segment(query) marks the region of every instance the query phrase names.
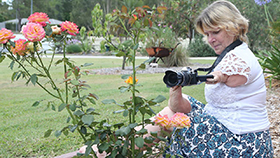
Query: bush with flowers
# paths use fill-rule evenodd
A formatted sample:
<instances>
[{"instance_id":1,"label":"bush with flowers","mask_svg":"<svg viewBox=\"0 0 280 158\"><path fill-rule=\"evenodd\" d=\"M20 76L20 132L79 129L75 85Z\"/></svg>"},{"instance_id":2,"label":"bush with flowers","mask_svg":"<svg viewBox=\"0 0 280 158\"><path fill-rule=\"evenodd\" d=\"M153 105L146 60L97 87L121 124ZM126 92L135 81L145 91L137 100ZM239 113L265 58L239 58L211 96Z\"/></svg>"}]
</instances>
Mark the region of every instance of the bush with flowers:
<instances>
[{"instance_id":1,"label":"bush with flowers","mask_svg":"<svg viewBox=\"0 0 280 158\"><path fill-rule=\"evenodd\" d=\"M58 137L62 134L67 135L71 132L78 132L83 139L84 143L88 146L84 154L97 157L90 146L97 145L100 154L104 151L111 157L146 157L154 154L152 148L146 144L156 143L156 149L158 144L153 141L157 138L164 140L164 138L160 137L154 132L151 137L143 137L147 132L145 125L155 123L145 117L155 115L151 107L160 103L166 99L160 95L153 99L146 99L136 94L140 92L136 88L139 82L135 75L138 68L144 68L146 63L150 62L151 59L146 61L139 66L135 66L135 58L139 43L139 36L153 24L149 16L144 16L146 13L144 8L149 8L149 6L135 8L133 11L127 11L124 7L115 16L129 37L129 45L126 45L127 55L133 65L133 69L131 73L121 77L125 80L126 85L119 87L121 92L131 92L131 98L120 105L113 99L102 100L103 104L109 104L113 103L123 109L113 113L121 113L128 119L128 123L122 123L110 124L108 120L97 120L99 113L95 111L94 106L96 106L96 100L100 98L94 93L85 93L84 90L91 87L82 79L82 76L87 75L89 71L82 71L82 68L91 64L88 63L78 66L66 57L66 43L72 36L76 36L79 32L78 26L72 22L66 21L58 26L50 26L48 15L44 13L34 13L27 19L31 20L22 28L22 33L26 39L22 39L11 41L15 37L13 32L4 28L0 30L0 42L8 52L1 50L0 55L0 63L7 58L11 60L10 69L17 65L20 69L13 73L12 78L13 81L22 78L26 80L26 84L30 84L37 85L54 98L53 100L34 102L32 106L37 106L43 103L54 110L59 112L66 110L70 116L66 118L68 124L59 130L55 131L51 129L46 131L44 136L48 137L53 133ZM48 61L42 59L46 52L41 49L43 40L63 43L63 54L62 58L55 61L55 51L54 49ZM63 76L59 79L53 79L52 66L63 64ZM142 120L139 122L136 121L136 115L142 115ZM124 24L127 19L130 29ZM104 27L96 27L96 30L101 29ZM135 15L141 15L141 17L135 18ZM136 131L135 127L142 127ZM176 126L184 126L182 123ZM172 123L177 122L174 118ZM143 149L147 150L144 153Z\"/></svg>"}]
</instances>

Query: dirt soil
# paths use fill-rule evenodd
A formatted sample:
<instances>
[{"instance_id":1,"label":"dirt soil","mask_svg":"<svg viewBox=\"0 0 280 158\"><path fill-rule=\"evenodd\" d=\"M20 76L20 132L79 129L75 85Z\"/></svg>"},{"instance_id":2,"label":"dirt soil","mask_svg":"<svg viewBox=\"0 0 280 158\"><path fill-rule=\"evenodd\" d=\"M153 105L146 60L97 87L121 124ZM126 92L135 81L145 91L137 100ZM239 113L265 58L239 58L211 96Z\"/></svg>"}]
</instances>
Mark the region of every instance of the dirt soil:
<instances>
[{"instance_id":1,"label":"dirt soil","mask_svg":"<svg viewBox=\"0 0 280 158\"><path fill-rule=\"evenodd\" d=\"M272 135L272 140L274 151L274 156L275 158L279 158L280 156L280 115L280 80L273 80L270 88L269 80L266 80L267 90L267 106L268 116L271 123L270 129L271 137Z\"/></svg>"}]
</instances>

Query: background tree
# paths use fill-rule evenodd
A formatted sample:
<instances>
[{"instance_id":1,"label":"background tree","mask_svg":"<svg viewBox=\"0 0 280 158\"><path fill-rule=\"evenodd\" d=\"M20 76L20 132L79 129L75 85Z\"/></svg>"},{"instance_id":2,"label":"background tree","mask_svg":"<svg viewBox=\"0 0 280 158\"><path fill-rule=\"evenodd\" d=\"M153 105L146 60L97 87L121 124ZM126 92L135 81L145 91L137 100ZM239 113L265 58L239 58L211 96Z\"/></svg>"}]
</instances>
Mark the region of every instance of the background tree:
<instances>
[{"instance_id":1,"label":"background tree","mask_svg":"<svg viewBox=\"0 0 280 158\"><path fill-rule=\"evenodd\" d=\"M5 3L7 2L2 2L2 0L0 0L0 22L3 21L10 19L9 18L9 4Z\"/></svg>"}]
</instances>

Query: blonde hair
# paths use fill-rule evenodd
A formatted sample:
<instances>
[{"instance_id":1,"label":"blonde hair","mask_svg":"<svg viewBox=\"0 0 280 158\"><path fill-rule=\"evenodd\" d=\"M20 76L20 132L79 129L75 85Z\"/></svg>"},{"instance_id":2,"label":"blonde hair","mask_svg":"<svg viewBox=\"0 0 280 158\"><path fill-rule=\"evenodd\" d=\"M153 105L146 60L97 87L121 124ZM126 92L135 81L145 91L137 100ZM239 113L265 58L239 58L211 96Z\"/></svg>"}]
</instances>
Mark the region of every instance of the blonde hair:
<instances>
[{"instance_id":1,"label":"blonde hair","mask_svg":"<svg viewBox=\"0 0 280 158\"><path fill-rule=\"evenodd\" d=\"M243 16L241 14L239 10L230 2L223 0L218 0L213 3L203 10L202 12L196 20L195 25L198 32L204 35L205 35L204 30L204 29L211 30L216 28L225 29L228 33L228 34L236 37L236 39L239 39L244 42L248 43L247 35L249 23L248 25L249 20L248 20Z\"/></svg>"}]
</instances>

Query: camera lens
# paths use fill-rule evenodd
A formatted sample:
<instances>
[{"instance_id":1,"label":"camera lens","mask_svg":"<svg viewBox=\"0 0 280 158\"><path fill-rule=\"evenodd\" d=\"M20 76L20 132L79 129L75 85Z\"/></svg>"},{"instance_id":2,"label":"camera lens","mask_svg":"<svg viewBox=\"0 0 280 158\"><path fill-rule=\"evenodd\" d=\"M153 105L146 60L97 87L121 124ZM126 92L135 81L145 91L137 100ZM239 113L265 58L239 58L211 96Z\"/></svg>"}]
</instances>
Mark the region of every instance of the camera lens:
<instances>
[{"instance_id":1,"label":"camera lens","mask_svg":"<svg viewBox=\"0 0 280 158\"><path fill-rule=\"evenodd\" d=\"M181 75L173 71L169 71L169 70L164 73L166 73L163 79L164 83L168 86L166 87L173 87L180 84L181 80L181 77L177 75Z\"/></svg>"},{"instance_id":2,"label":"camera lens","mask_svg":"<svg viewBox=\"0 0 280 158\"><path fill-rule=\"evenodd\" d=\"M177 74L173 73L168 75L168 80L169 84L173 85L174 83L176 86L178 79L177 78Z\"/></svg>"}]
</instances>

